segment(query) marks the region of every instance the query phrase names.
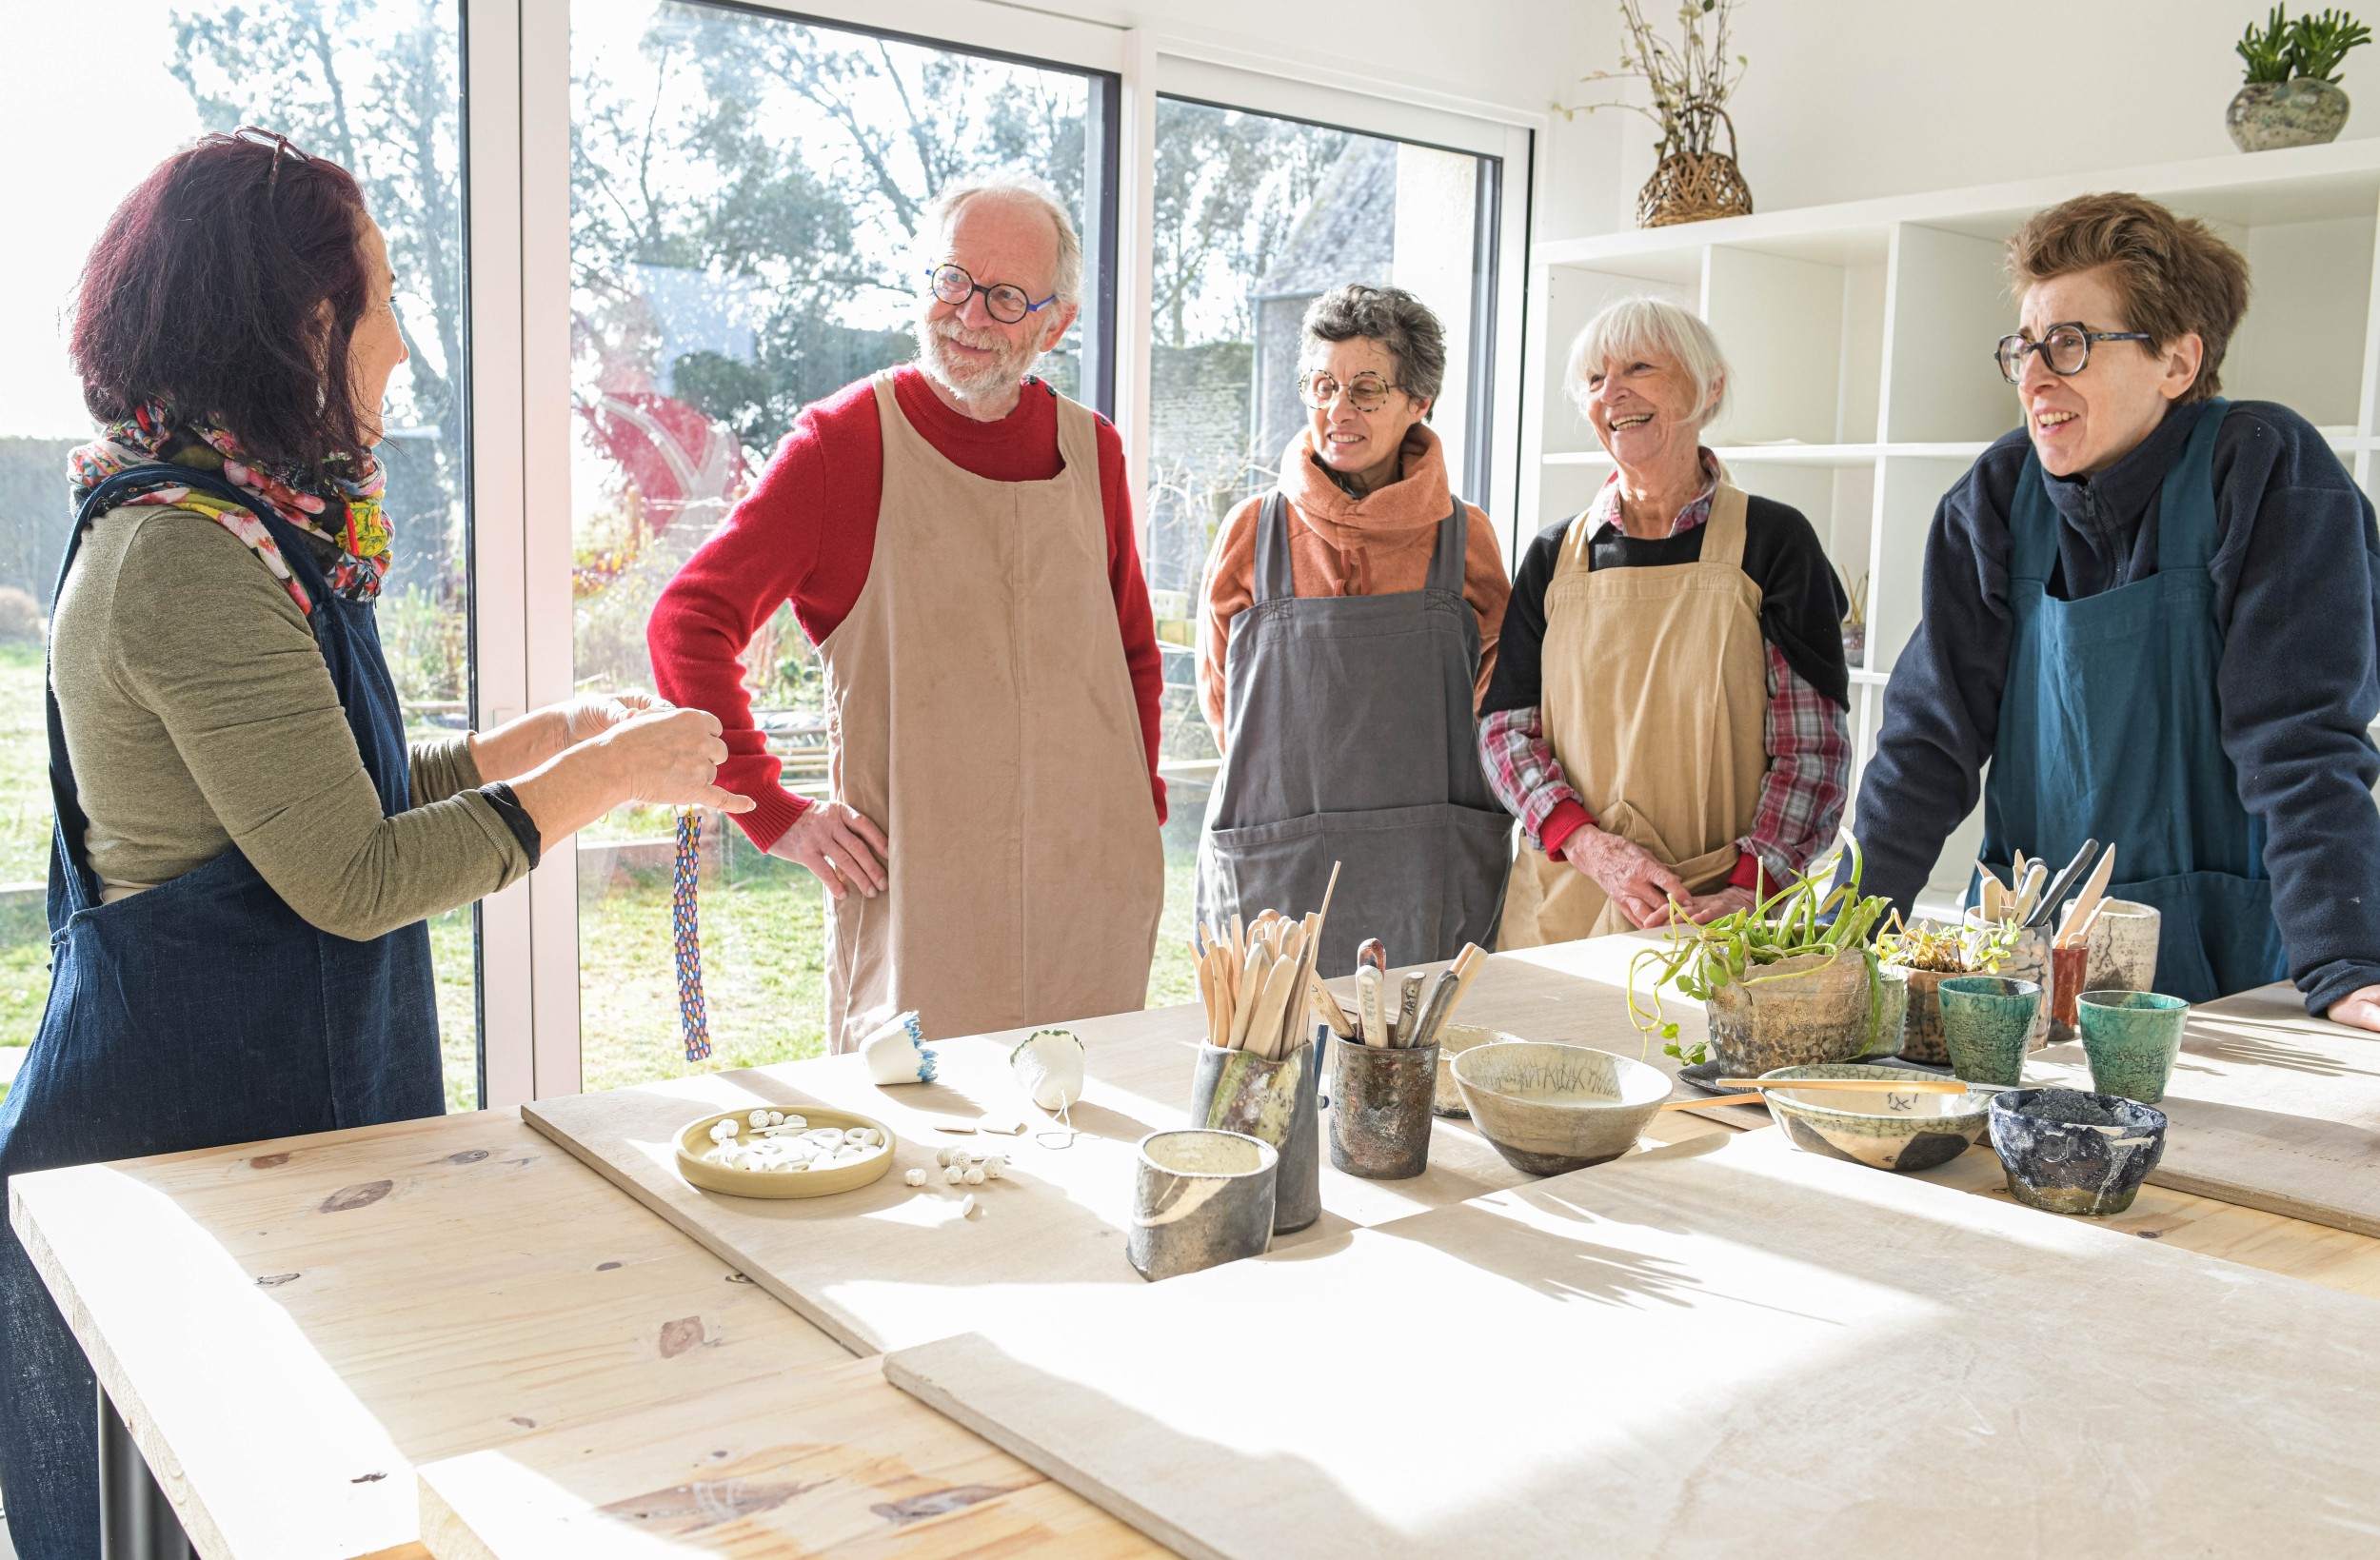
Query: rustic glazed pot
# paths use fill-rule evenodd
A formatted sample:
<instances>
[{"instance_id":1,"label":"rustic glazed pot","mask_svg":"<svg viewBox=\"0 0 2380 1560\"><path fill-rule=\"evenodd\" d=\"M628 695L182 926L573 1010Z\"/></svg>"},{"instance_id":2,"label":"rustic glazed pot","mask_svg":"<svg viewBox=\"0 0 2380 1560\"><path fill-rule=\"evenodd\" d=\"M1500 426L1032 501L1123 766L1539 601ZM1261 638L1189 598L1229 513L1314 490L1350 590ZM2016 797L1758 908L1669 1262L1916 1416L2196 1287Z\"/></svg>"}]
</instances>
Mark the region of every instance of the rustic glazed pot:
<instances>
[{"instance_id":1,"label":"rustic glazed pot","mask_svg":"<svg viewBox=\"0 0 2380 1560\"><path fill-rule=\"evenodd\" d=\"M2051 1015L2046 996L2052 985L2051 955L2053 932L2048 926L2021 932L2010 952L1993 970L1977 969L1975 973L1990 973L2035 983L2042 988L2046 998L2035 1015L2028 1038L2029 1049L2041 1049L2049 1043ZM1962 923L1962 942L1968 962L1977 965L1982 938L1989 930L1978 908L1966 911Z\"/></svg>"},{"instance_id":2,"label":"rustic glazed pot","mask_svg":"<svg viewBox=\"0 0 2380 1560\"><path fill-rule=\"evenodd\" d=\"M1868 961L1854 951L1837 955L1810 954L1754 968L1743 981L1732 980L1706 999L1711 1053L1727 1076L1752 1076L1780 1067L1844 1061L1862 1054L1869 1046L1873 1011Z\"/></svg>"},{"instance_id":3,"label":"rustic glazed pot","mask_svg":"<svg viewBox=\"0 0 2380 1560\"><path fill-rule=\"evenodd\" d=\"M1190 1116L1195 1124L1216 1130L1244 1133L1269 1143L1280 1153L1273 1216L1275 1233L1289 1234L1314 1223L1320 1214L1317 1045L1310 1041L1280 1061L1266 1060L1244 1050L1200 1045L1197 1055Z\"/></svg>"},{"instance_id":4,"label":"rustic glazed pot","mask_svg":"<svg viewBox=\"0 0 2380 1560\"><path fill-rule=\"evenodd\" d=\"M1264 1253L1273 1233L1279 1154L1271 1145L1244 1134L1199 1129L1179 1129L1150 1134L1138 1144L1132 1222L1127 1238L1127 1259L1144 1278L1157 1281Z\"/></svg>"},{"instance_id":5,"label":"rustic glazed pot","mask_svg":"<svg viewBox=\"0 0 2380 1560\"><path fill-rule=\"evenodd\" d=\"M2152 1105L2162 1100L2182 1039L2191 1006L2181 998L2143 991L2093 991L2083 993L2078 1002L2078 1027L2094 1086L2099 1092Z\"/></svg>"},{"instance_id":6,"label":"rustic glazed pot","mask_svg":"<svg viewBox=\"0 0 2380 1560\"><path fill-rule=\"evenodd\" d=\"M1342 1173L1372 1179L1402 1179L1419 1175L1427 1169L1439 1047L1386 1048L1335 1042L1329 1046L1329 1135L1332 1164Z\"/></svg>"},{"instance_id":7,"label":"rustic glazed pot","mask_svg":"<svg viewBox=\"0 0 2380 1560\"><path fill-rule=\"evenodd\" d=\"M2249 83L2239 89L2226 110L2226 128L2237 148L2246 152L2332 142L2340 134L2351 108L2347 94L2333 83L2301 76L2284 83Z\"/></svg>"},{"instance_id":8,"label":"rustic glazed pot","mask_svg":"<svg viewBox=\"0 0 2380 1560\"><path fill-rule=\"evenodd\" d=\"M1766 1075L1767 1078L1811 1078L1815 1085L1809 1090L1767 1090L1764 1097L1772 1115L1796 1148L1891 1171L1914 1172L1947 1163L1974 1143L1985 1131L1988 1095L1974 1089L1961 1095L1826 1090L1825 1079L1905 1078L1935 1082L1937 1076L1917 1070L1855 1064L1783 1068Z\"/></svg>"},{"instance_id":9,"label":"rustic glazed pot","mask_svg":"<svg viewBox=\"0 0 2380 1560\"><path fill-rule=\"evenodd\" d=\"M2090 954L2081 990L2154 990L2161 932L2161 914L2155 907L2134 901L2112 899L2103 902L2086 938Z\"/></svg>"},{"instance_id":10,"label":"rustic glazed pot","mask_svg":"<svg viewBox=\"0 0 2380 1560\"><path fill-rule=\"evenodd\" d=\"M1648 1064L1582 1046L1514 1041L1477 1046L1456 1056L1454 1076L1476 1125L1509 1164L1529 1175L1551 1175L1602 1162L1627 1152L1673 1089L1669 1076Z\"/></svg>"},{"instance_id":11,"label":"rustic glazed pot","mask_svg":"<svg viewBox=\"0 0 2380 1560\"><path fill-rule=\"evenodd\" d=\"M1938 991L1941 980L1953 977L1953 973L1926 970L1907 970L1907 1012L1900 1056L1903 1060L1935 1066L1948 1066L1949 1055L1942 1026Z\"/></svg>"},{"instance_id":12,"label":"rustic glazed pot","mask_svg":"<svg viewBox=\"0 0 2380 1560\"><path fill-rule=\"evenodd\" d=\"M1992 1097L1988 1130L2005 1174L2008 1191L2019 1203L2055 1213L2099 1217L2121 1214L2132 1205L2144 1179L2159 1163L2166 1138L2167 1117L2152 1106L2108 1095L2053 1088L2008 1091Z\"/></svg>"}]
</instances>

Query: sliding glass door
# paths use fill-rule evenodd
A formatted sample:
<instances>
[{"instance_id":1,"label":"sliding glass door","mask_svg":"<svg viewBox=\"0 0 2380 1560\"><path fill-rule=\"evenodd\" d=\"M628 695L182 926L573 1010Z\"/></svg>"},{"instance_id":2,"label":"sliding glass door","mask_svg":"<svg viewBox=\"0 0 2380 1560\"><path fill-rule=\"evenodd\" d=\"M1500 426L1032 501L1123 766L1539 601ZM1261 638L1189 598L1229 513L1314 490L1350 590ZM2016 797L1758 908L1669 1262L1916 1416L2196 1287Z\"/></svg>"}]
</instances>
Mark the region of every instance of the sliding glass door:
<instances>
[{"instance_id":1,"label":"sliding glass door","mask_svg":"<svg viewBox=\"0 0 2380 1560\"><path fill-rule=\"evenodd\" d=\"M0 69L0 140L10 147L10 206L29 222L0 254L0 1070L30 1040L47 997L49 947L41 900L51 826L42 695L46 627L68 528L66 453L93 431L65 350L77 269L115 205L159 160L201 132L255 123L352 170L386 235L397 282L395 307L411 357L391 383L383 448L396 556L378 614L410 735L419 739L468 729L471 693L470 497L465 448L466 410L459 0L138 0L111 6L16 6ZM481 1098L474 913L465 908L432 921L448 1108L474 1109ZM119 106L98 125L91 110L102 100Z\"/></svg>"},{"instance_id":2,"label":"sliding glass door","mask_svg":"<svg viewBox=\"0 0 2380 1560\"><path fill-rule=\"evenodd\" d=\"M571 29L572 597L576 678L586 687L650 687L645 626L661 590L752 483L805 408L863 375L912 357L923 207L953 181L1011 167L1042 175L1059 190L1086 239L1085 314L1039 372L1064 393L1104 408L1113 398L1112 236L1114 77L684 0L572 0ZM578 854L580 1030L585 1087L606 1087L689 1070L679 1042L671 921L673 819L664 809L623 809L581 836ZM822 1043L823 894L805 869L757 851L733 823L703 818L699 908L713 1068L814 1055ZM818 664L792 609L781 605L743 656L743 681L755 720L798 794L824 791L826 724Z\"/></svg>"}]
</instances>

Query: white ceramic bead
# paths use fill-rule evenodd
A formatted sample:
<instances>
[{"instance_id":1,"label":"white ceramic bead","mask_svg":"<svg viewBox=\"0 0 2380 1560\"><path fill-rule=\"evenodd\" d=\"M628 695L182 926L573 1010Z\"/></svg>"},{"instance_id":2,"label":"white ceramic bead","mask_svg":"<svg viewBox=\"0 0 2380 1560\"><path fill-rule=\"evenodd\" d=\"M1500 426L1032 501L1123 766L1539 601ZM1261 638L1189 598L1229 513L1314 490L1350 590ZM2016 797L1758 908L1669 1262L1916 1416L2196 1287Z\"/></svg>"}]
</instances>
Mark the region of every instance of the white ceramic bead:
<instances>
[{"instance_id":1,"label":"white ceramic bead","mask_svg":"<svg viewBox=\"0 0 2380 1560\"><path fill-rule=\"evenodd\" d=\"M973 1185L982 1185L986 1180L985 1173L981 1167L968 1169L965 1173L963 1179L966 1184Z\"/></svg>"},{"instance_id":2,"label":"white ceramic bead","mask_svg":"<svg viewBox=\"0 0 2380 1560\"><path fill-rule=\"evenodd\" d=\"M955 1165L945 1168L943 1177L947 1184L956 1185L962 1183L964 1172L959 1167Z\"/></svg>"},{"instance_id":3,"label":"white ceramic bead","mask_svg":"<svg viewBox=\"0 0 2380 1560\"><path fill-rule=\"evenodd\" d=\"M995 1179L1003 1178L1006 1167L1005 1156L993 1155L984 1164L984 1172L988 1178Z\"/></svg>"},{"instance_id":4,"label":"white ceramic bead","mask_svg":"<svg viewBox=\"0 0 2380 1560\"><path fill-rule=\"evenodd\" d=\"M926 1174L922 1168L912 1168L904 1173L904 1183L912 1187L920 1187L925 1183Z\"/></svg>"}]
</instances>

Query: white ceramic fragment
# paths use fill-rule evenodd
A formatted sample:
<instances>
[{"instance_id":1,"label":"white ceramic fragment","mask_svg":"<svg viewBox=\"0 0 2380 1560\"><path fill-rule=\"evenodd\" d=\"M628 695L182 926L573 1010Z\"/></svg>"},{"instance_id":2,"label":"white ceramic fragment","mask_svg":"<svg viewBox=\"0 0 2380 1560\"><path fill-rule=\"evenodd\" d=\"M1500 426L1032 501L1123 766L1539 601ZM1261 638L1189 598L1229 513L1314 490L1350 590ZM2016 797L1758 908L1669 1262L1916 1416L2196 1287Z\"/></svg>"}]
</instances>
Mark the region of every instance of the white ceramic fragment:
<instances>
[{"instance_id":1,"label":"white ceramic fragment","mask_svg":"<svg viewBox=\"0 0 2380 1560\"><path fill-rule=\"evenodd\" d=\"M978 1199L974 1195L968 1195L963 1200L961 1211L962 1218L973 1218L979 1216L981 1209Z\"/></svg>"},{"instance_id":2,"label":"white ceramic fragment","mask_svg":"<svg viewBox=\"0 0 2380 1560\"><path fill-rule=\"evenodd\" d=\"M859 1048L872 1081L881 1086L888 1086L934 1081L939 1067L935 1052L922 1044L917 1013L907 1012L896 1016L863 1038Z\"/></svg>"},{"instance_id":3,"label":"white ceramic fragment","mask_svg":"<svg viewBox=\"0 0 2380 1560\"><path fill-rule=\"evenodd\" d=\"M1085 1055L1081 1040L1064 1029L1042 1029L1035 1032L1011 1052L1011 1068L1037 1107L1049 1112L1059 1112L1082 1096L1085 1070Z\"/></svg>"}]
</instances>

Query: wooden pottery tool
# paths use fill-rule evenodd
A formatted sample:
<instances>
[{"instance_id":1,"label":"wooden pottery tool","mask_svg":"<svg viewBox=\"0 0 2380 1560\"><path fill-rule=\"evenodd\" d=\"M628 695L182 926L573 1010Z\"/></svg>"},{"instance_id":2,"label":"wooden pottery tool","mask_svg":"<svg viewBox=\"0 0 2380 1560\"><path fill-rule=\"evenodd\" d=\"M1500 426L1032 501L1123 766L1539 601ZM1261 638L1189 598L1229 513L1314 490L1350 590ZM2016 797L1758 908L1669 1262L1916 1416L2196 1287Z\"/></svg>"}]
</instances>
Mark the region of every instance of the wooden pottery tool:
<instances>
[{"instance_id":1,"label":"wooden pottery tool","mask_svg":"<svg viewBox=\"0 0 2380 1560\"><path fill-rule=\"evenodd\" d=\"M1378 938L1368 938L1359 944L1358 955L1359 967L1369 966L1378 971L1385 977L1388 965L1384 944Z\"/></svg>"},{"instance_id":2,"label":"wooden pottery tool","mask_svg":"<svg viewBox=\"0 0 2380 1560\"><path fill-rule=\"evenodd\" d=\"M2075 941L2086 938L2105 900L2106 890L2112 878L2115 856L2115 847L2110 843L2074 903L2073 909L2053 943Z\"/></svg>"},{"instance_id":3,"label":"wooden pottery tool","mask_svg":"<svg viewBox=\"0 0 2380 1560\"><path fill-rule=\"evenodd\" d=\"M1920 1079L1895 1077L1871 1079L1850 1079L1834 1077L1768 1079L1723 1077L1713 1080L1713 1087L1742 1090L1824 1090L1830 1092L1859 1092L1959 1095L1967 1093L1970 1085L1956 1078ZM1695 1103L1713 1103L1707 1100Z\"/></svg>"},{"instance_id":4,"label":"wooden pottery tool","mask_svg":"<svg viewBox=\"0 0 2380 1560\"><path fill-rule=\"evenodd\" d=\"M1708 1106L1759 1104L1764 1103L1764 1096L1757 1093L1743 1093L1717 1096L1676 1100L1662 1104L1659 1108L1662 1112L1695 1109Z\"/></svg>"},{"instance_id":5,"label":"wooden pottery tool","mask_svg":"<svg viewBox=\"0 0 2380 1560\"><path fill-rule=\"evenodd\" d=\"M1437 977L1423 1008L1416 1041L1422 1045L1434 1044L1445 1024L1458 978L1451 967Z\"/></svg>"},{"instance_id":6,"label":"wooden pottery tool","mask_svg":"<svg viewBox=\"0 0 2380 1560\"><path fill-rule=\"evenodd\" d=\"M1365 963L1357 972L1359 1019L1363 1044L1374 1047L1384 1047L1387 1043L1386 1020L1382 1006L1382 977L1379 969Z\"/></svg>"}]
</instances>

